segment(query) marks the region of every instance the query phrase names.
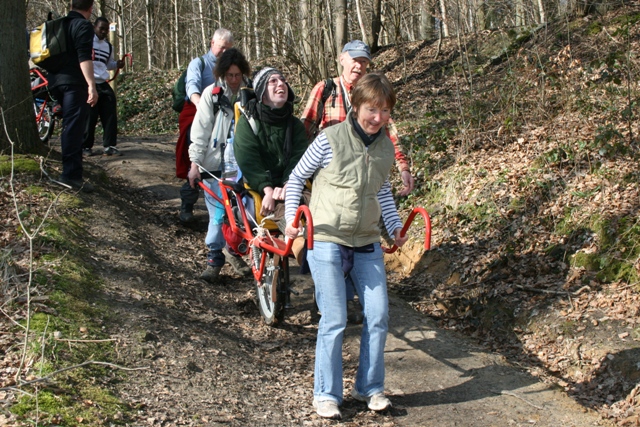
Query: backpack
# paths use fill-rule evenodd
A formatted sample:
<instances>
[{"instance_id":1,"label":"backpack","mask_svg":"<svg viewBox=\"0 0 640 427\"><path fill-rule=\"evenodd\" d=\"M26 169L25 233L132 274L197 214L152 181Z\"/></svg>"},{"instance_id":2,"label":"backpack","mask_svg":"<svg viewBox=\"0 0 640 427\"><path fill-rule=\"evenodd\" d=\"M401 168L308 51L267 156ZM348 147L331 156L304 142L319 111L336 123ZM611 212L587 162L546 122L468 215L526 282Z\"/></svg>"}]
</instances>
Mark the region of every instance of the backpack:
<instances>
[{"instance_id":1,"label":"backpack","mask_svg":"<svg viewBox=\"0 0 640 427\"><path fill-rule=\"evenodd\" d=\"M186 95L186 79L187 69L181 73L181 74L177 81L175 82L172 93L172 109L180 114L184 106ZM201 67L201 72L204 70L205 64L203 57L200 57Z\"/></svg>"},{"instance_id":2,"label":"backpack","mask_svg":"<svg viewBox=\"0 0 640 427\"><path fill-rule=\"evenodd\" d=\"M325 85L322 94L321 100L322 110L324 110L324 106L329 96L333 96L332 107L336 107L335 106L336 91L337 87L333 78L329 78L324 81Z\"/></svg>"},{"instance_id":3,"label":"backpack","mask_svg":"<svg viewBox=\"0 0 640 427\"><path fill-rule=\"evenodd\" d=\"M68 61L66 34L67 24L67 17L63 17L55 19L49 19L30 33L30 57L34 64L50 72L54 73L59 72Z\"/></svg>"},{"instance_id":4,"label":"backpack","mask_svg":"<svg viewBox=\"0 0 640 427\"><path fill-rule=\"evenodd\" d=\"M332 108L336 107L335 106L335 101L337 93L336 94L337 87L333 78L329 78L324 81L324 88L322 92L321 99L320 107L318 110L318 117L312 128L310 133L312 136L310 141L314 139L317 135L319 126L322 119L322 114L324 111L324 107L326 102L331 95L332 97Z\"/></svg>"}]
</instances>

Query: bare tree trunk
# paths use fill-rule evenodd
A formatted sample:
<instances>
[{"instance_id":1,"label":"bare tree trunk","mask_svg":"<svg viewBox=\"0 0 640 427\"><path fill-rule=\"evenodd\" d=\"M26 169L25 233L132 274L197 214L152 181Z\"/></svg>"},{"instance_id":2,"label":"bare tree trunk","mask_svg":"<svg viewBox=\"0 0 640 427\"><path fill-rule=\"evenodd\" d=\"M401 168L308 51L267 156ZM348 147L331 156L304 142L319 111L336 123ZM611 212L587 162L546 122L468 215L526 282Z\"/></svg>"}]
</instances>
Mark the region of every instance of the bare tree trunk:
<instances>
[{"instance_id":1,"label":"bare tree trunk","mask_svg":"<svg viewBox=\"0 0 640 427\"><path fill-rule=\"evenodd\" d=\"M243 9L242 18L242 22L243 34L245 34L245 37L243 37L243 45L242 50L249 61L251 57L251 52L248 51L250 45L251 23L251 14L250 5L248 1L242 2L242 11Z\"/></svg>"},{"instance_id":2,"label":"bare tree trunk","mask_svg":"<svg viewBox=\"0 0 640 427\"><path fill-rule=\"evenodd\" d=\"M151 27L152 29L151 20L151 14L150 12L151 4L150 0L145 0L145 23L146 33L147 55L147 60L148 62L147 69L151 70L152 64L152 34Z\"/></svg>"},{"instance_id":3,"label":"bare tree trunk","mask_svg":"<svg viewBox=\"0 0 640 427\"><path fill-rule=\"evenodd\" d=\"M43 153L44 147L37 135L33 102L30 87L28 65L25 55L25 39L26 3L22 1L4 2L3 13L3 19L4 25L0 26L0 71L0 114L0 152L8 153L10 149L10 140L16 144L14 150L19 153ZM8 135L4 132L5 125Z\"/></svg>"},{"instance_id":4,"label":"bare tree trunk","mask_svg":"<svg viewBox=\"0 0 640 427\"><path fill-rule=\"evenodd\" d=\"M539 24L540 23L541 24L546 23L546 15L543 0L538 0Z\"/></svg>"},{"instance_id":5,"label":"bare tree trunk","mask_svg":"<svg viewBox=\"0 0 640 427\"><path fill-rule=\"evenodd\" d=\"M276 16L276 6L273 0L268 0L268 6L272 16L270 18L269 22L271 37L271 55L276 57L277 53L277 38L279 34L277 30L275 22L277 18Z\"/></svg>"},{"instance_id":6,"label":"bare tree trunk","mask_svg":"<svg viewBox=\"0 0 640 427\"><path fill-rule=\"evenodd\" d=\"M325 36L325 48L330 47L332 53L331 56L336 59L338 51L339 53L341 50L336 51L334 40L334 18L331 12L331 0L326 0L325 2L326 12L326 20L323 20L326 25L324 28Z\"/></svg>"},{"instance_id":7,"label":"bare tree trunk","mask_svg":"<svg viewBox=\"0 0 640 427\"><path fill-rule=\"evenodd\" d=\"M381 30L378 44L382 45L386 45L389 44L389 32L386 24L387 18L385 14L386 3L383 3L382 6L381 10L380 19Z\"/></svg>"},{"instance_id":8,"label":"bare tree trunk","mask_svg":"<svg viewBox=\"0 0 640 427\"><path fill-rule=\"evenodd\" d=\"M360 1L359 0L355 0L356 10L358 22L361 33L362 40L366 42L367 40L367 36L362 17L360 5Z\"/></svg>"},{"instance_id":9,"label":"bare tree trunk","mask_svg":"<svg viewBox=\"0 0 640 427\"><path fill-rule=\"evenodd\" d=\"M420 10L420 19L419 34L421 39L424 40L428 39L430 35L430 22L429 15L427 11L426 2L423 0L421 9Z\"/></svg>"},{"instance_id":10,"label":"bare tree trunk","mask_svg":"<svg viewBox=\"0 0 640 427\"><path fill-rule=\"evenodd\" d=\"M373 0L372 8L371 25L371 37L368 43L373 54L379 50L379 41L380 33L382 26L381 12L382 10L382 4L381 0Z\"/></svg>"},{"instance_id":11,"label":"bare tree trunk","mask_svg":"<svg viewBox=\"0 0 640 427\"><path fill-rule=\"evenodd\" d=\"M99 5L100 16L105 17L108 19L109 19L107 11L108 10L107 5L107 0L100 0Z\"/></svg>"},{"instance_id":12,"label":"bare tree trunk","mask_svg":"<svg viewBox=\"0 0 640 427\"><path fill-rule=\"evenodd\" d=\"M123 0L118 0L116 15L117 13L117 20L118 42L118 48L119 58L127 52L126 47L126 42L124 25L124 21L123 10L124 12L123 4Z\"/></svg>"},{"instance_id":13,"label":"bare tree trunk","mask_svg":"<svg viewBox=\"0 0 640 427\"><path fill-rule=\"evenodd\" d=\"M180 59L179 30L179 25L178 4L178 0L173 0L174 12L174 27L173 31L174 35L174 50L175 64L176 68L180 68Z\"/></svg>"},{"instance_id":14,"label":"bare tree trunk","mask_svg":"<svg viewBox=\"0 0 640 427\"><path fill-rule=\"evenodd\" d=\"M516 27L523 26L525 25L524 6L523 0L515 0L515 25Z\"/></svg>"},{"instance_id":15,"label":"bare tree trunk","mask_svg":"<svg viewBox=\"0 0 640 427\"><path fill-rule=\"evenodd\" d=\"M347 0L335 0L334 5L334 13L335 31L334 36L336 51L340 52L342 48L347 42L348 35L347 20Z\"/></svg>"},{"instance_id":16,"label":"bare tree trunk","mask_svg":"<svg viewBox=\"0 0 640 427\"><path fill-rule=\"evenodd\" d=\"M486 21L485 8L486 6L482 0L476 0L474 11L475 15L476 27L477 31L481 31L487 28Z\"/></svg>"},{"instance_id":17,"label":"bare tree trunk","mask_svg":"<svg viewBox=\"0 0 640 427\"><path fill-rule=\"evenodd\" d=\"M441 32L441 36L446 37L450 36L449 35L449 30L447 22L448 17L447 14L447 9L446 5L445 0L439 0L440 6L440 15L441 13L440 23L442 31Z\"/></svg>"},{"instance_id":18,"label":"bare tree trunk","mask_svg":"<svg viewBox=\"0 0 640 427\"><path fill-rule=\"evenodd\" d=\"M408 13L401 14L402 22L404 22L405 28L406 33L407 31L407 37L409 41L414 41L416 40L413 22L413 1L415 0L410 0L409 5Z\"/></svg>"},{"instance_id":19,"label":"bare tree trunk","mask_svg":"<svg viewBox=\"0 0 640 427\"><path fill-rule=\"evenodd\" d=\"M301 35L300 39L302 44L302 54L303 60L306 64L310 64L312 61L314 38L310 30L312 27L309 0L300 0L300 11L301 31Z\"/></svg>"},{"instance_id":20,"label":"bare tree trunk","mask_svg":"<svg viewBox=\"0 0 640 427\"><path fill-rule=\"evenodd\" d=\"M254 4L254 22L253 26L254 36L254 42L256 59L260 59L262 56L259 28L260 30L259 21L259 8L258 1L256 0Z\"/></svg>"},{"instance_id":21,"label":"bare tree trunk","mask_svg":"<svg viewBox=\"0 0 640 427\"><path fill-rule=\"evenodd\" d=\"M199 14L200 30L201 28L202 46L207 46L208 42L207 38L205 34L205 22L203 10L203 0L199 0L198 2Z\"/></svg>"}]
</instances>

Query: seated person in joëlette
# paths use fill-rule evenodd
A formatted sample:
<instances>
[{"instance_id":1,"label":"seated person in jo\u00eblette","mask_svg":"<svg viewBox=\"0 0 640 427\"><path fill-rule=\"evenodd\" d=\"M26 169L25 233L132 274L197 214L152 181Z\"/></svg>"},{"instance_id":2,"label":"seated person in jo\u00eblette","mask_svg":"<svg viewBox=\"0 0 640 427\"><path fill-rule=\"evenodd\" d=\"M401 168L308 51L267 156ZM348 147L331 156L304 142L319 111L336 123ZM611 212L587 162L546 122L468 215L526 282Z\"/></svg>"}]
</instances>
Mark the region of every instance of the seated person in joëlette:
<instances>
[{"instance_id":1,"label":"seated person in jo\u00eblette","mask_svg":"<svg viewBox=\"0 0 640 427\"><path fill-rule=\"evenodd\" d=\"M236 159L248 186L262 195L261 216L273 215L273 220L282 223L280 229L284 231L284 204L285 190L289 175L298 162L308 146L305 128L301 121L293 115L293 107L294 93L281 72L275 68L267 67L254 74L253 85L256 97L247 103L237 123L234 144ZM302 196L305 201L310 199L310 194L306 189ZM294 247L302 248L302 242L297 242ZM255 125L255 131L250 120Z\"/></svg>"}]
</instances>

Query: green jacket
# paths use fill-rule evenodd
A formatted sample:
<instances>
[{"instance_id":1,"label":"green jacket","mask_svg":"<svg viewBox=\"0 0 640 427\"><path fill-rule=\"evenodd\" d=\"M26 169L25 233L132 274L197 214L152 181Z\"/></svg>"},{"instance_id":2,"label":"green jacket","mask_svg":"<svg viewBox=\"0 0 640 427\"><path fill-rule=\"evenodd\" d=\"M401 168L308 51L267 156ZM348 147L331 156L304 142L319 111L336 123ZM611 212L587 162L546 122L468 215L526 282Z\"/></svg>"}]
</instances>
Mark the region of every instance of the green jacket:
<instances>
[{"instance_id":1,"label":"green jacket","mask_svg":"<svg viewBox=\"0 0 640 427\"><path fill-rule=\"evenodd\" d=\"M234 142L234 151L236 160L245 179L251 188L264 194L263 189L268 186L273 187L283 187L288 180L291 172L306 150L308 145L305 128L301 121L294 117L294 123L291 155L288 162L284 163L284 144L286 129L286 124L280 125L271 125L257 120L258 135L255 135L246 117L241 115L236 126L236 130Z\"/></svg>"}]
</instances>

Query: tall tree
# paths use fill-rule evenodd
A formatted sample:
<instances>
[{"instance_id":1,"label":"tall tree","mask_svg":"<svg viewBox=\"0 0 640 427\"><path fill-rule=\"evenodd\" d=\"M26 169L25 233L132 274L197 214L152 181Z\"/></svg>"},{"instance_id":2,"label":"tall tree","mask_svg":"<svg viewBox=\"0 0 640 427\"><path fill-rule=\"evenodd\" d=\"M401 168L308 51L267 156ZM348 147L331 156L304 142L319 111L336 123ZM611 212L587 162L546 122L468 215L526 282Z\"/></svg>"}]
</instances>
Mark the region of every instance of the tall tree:
<instances>
[{"instance_id":1,"label":"tall tree","mask_svg":"<svg viewBox=\"0 0 640 427\"><path fill-rule=\"evenodd\" d=\"M449 35L448 16L447 9L447 5L444 0L439 0L440 6L440 33L442 37L448 37Z\"/></svg>"},{"instance_id":2,"label":"tall tree","mask_svg":"<svg viewBox=\"0 0 640 427\"><path fill-rule=\"evenodd\" d=\"M342 47L348 42L347 9L347 0L335 0L334 5L334 16L335 28L334 39L336 50L337 52L341 52Z\"/></svg>"},{"instance_id":3,"label":"tall tree","mask_svg":"<svg viewBox=\"0 0 640 427\"><path fill-rule=\"evenodd\" d=\"M3 25L0 25L0 74L0 109L4 118L4 124L0 116L0 152L9 152L11 140L16 144L14 150L19 153L44 153L44 147L40 142L37 134L33 104L33 99L30 92L30 85L27 50L27 40L25 31L26 13L26 3L22 1L3 2ZM3 123L7 129L7 134L4 130Z\"/></svg>"},{"instance_id":4,"label":"tall tree","mask_svg":"<svg viewBox=\"0 0 640 427\"><path fill-rule=\"evenodd\" d=\"M373 53L377 52L379 48L379 42L380 32L382 28L382 4L381 0L373 0L372 14L371 21L371 33L370 40L367 40L372 52Z\"/></svg>"},{"instance_id":5,"label":"tall tree","mask_svg":"<svg viewBox=\"0 0 640 427\"><path fill-rule=\"evenodd\" d=\"M433 14L433 10L435 9L435 5L431 1L427 0L421 0L420 15L420 38L424 40L433 38L435 29L435 18Z\"/></svg>"},{"instance_id":6,"label":"tall tree","mask_svg":"<svg viewBox=\"0 0 640 427\"><path fill-rule=\"evenodd\" d=\"M152 17L152 2L149 0L145 0L145 20L146 36L147 58L147 69L151 70L152 65L153 61L153 50L152 29L152 25L151 21Z\"/></svg>"}]
</instances>

